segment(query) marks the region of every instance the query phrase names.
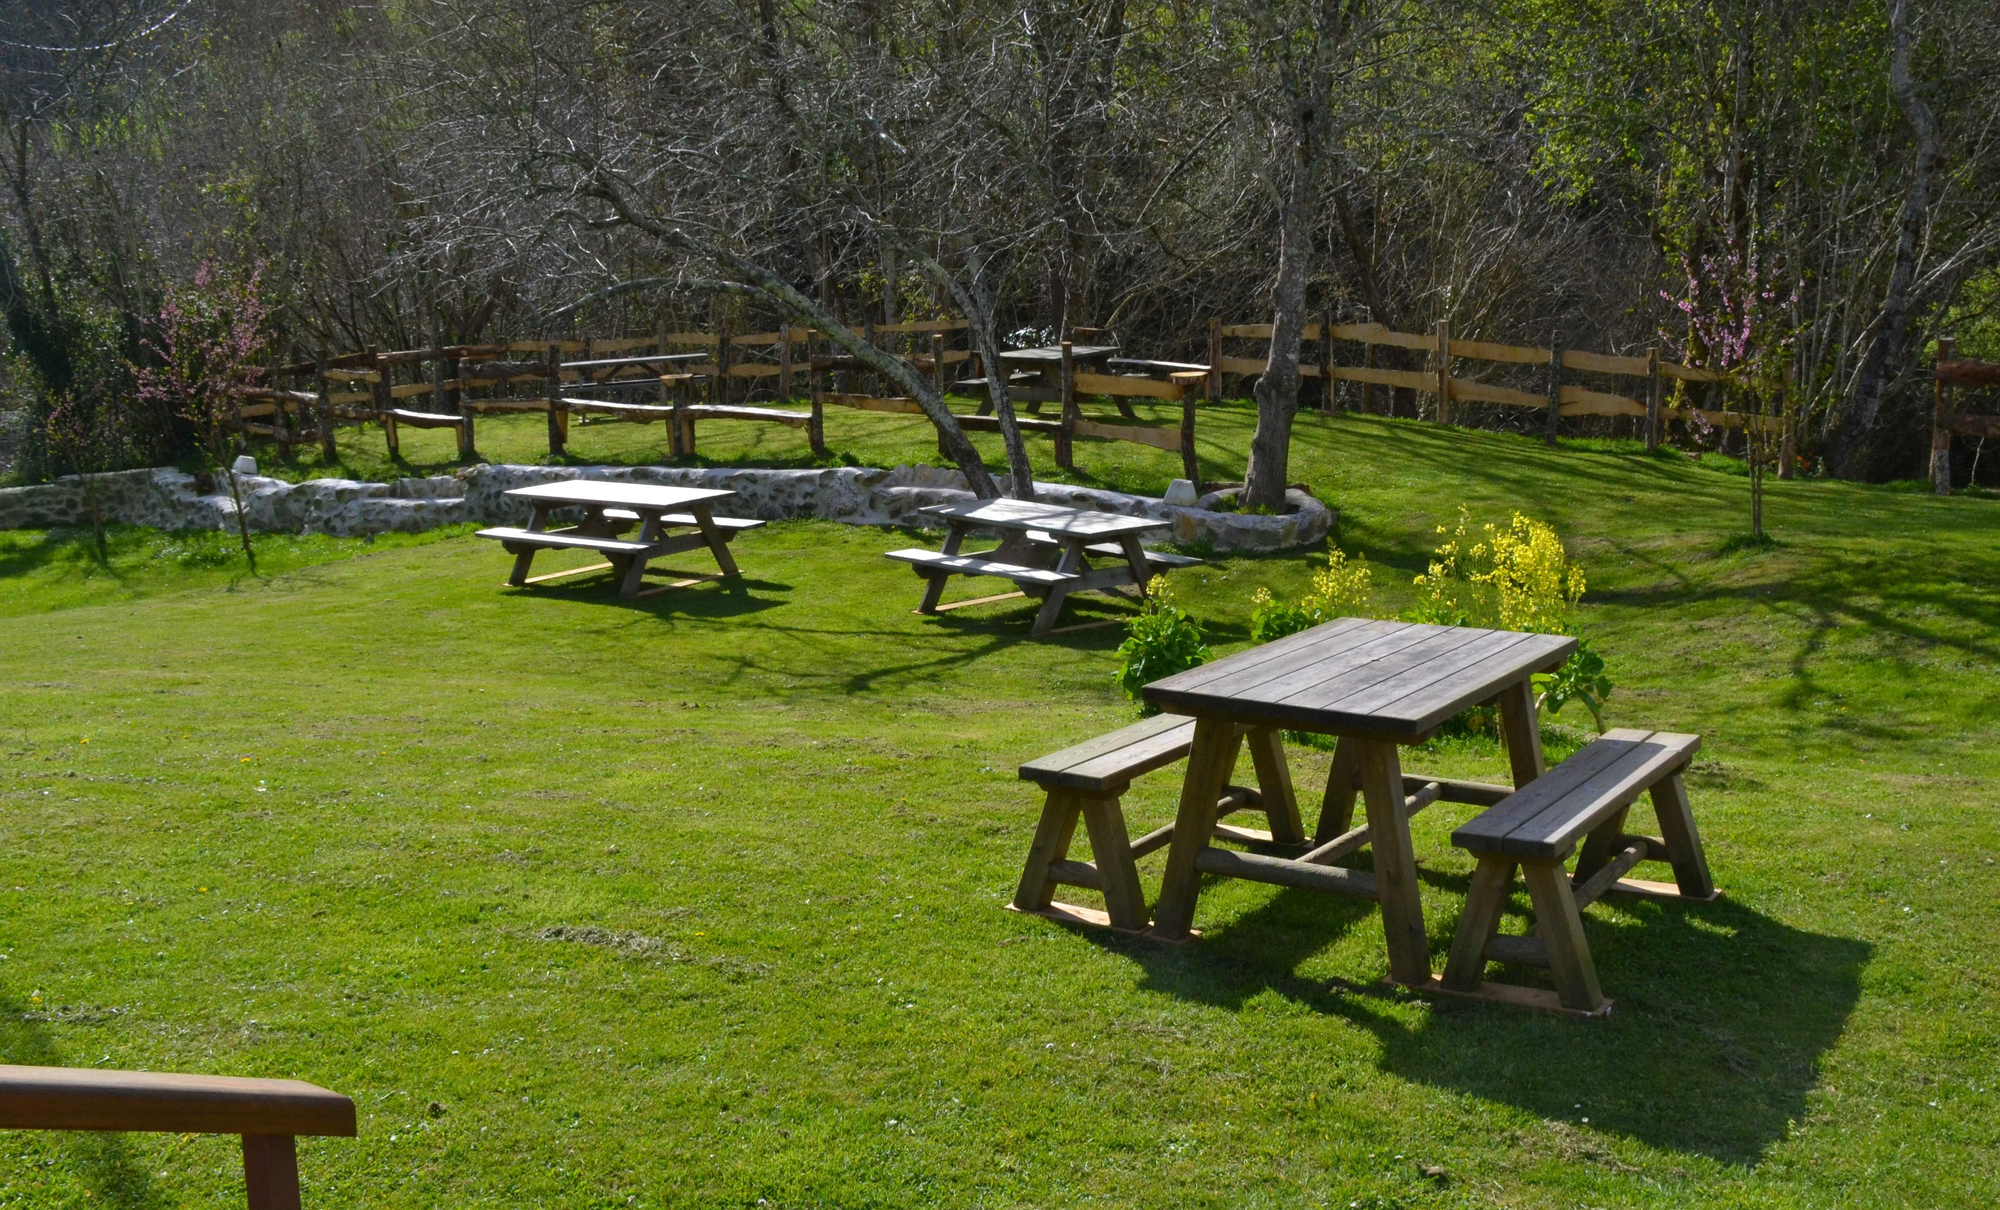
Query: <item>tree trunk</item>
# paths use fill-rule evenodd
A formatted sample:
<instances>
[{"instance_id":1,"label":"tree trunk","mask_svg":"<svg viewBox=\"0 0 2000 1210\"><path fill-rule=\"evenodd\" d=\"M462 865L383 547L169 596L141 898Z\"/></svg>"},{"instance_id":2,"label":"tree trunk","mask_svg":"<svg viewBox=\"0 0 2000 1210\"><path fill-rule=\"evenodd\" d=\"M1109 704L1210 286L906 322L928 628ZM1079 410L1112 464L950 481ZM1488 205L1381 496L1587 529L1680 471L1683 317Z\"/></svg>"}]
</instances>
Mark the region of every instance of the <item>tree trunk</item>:
<instances>
[{"instance_id":1,"label":"tree trunk","mask_svg":"<svg viewBox=\"0 0 2000 1210\"><path fill-rule=\"evenodd\" d=\"M1908 25L1907 0L1892 0L1889 17L1894 43L1890 71L1891 91L1917 139L1917 153L1912 178L1901 209L1896 254L1890 279L1874 328L1874 337L1858 374L1851 403L1831 445L1831 467L1836 477L1855 478L1864 470L1863 461L1888 386L1903 362L1908 318L1924 228L1928 214L1928 187L1939 158L1939 134L1934 115L1918 94L1910 72L1911 35Z\"/></svg>"},{"instance_id":2,"label":"tree trunk","mask_svg":"<svg viewBox=\"0 0 2000 1210\"><path fill-rule=\"evenodd\" d=\"M1306 282L1311 234L1310 227L1311 154L1304 128L1297 130L1290 185L1281 220L1281 244L1278 271L1273 291L1273 329L1267 368L1253 388L1259 416L1251 444L1242 503L1247 507L1283 512L1288 478L1289 441L1299 398L1301 340L1306 320Z\"/></svg>"}]
</instances>

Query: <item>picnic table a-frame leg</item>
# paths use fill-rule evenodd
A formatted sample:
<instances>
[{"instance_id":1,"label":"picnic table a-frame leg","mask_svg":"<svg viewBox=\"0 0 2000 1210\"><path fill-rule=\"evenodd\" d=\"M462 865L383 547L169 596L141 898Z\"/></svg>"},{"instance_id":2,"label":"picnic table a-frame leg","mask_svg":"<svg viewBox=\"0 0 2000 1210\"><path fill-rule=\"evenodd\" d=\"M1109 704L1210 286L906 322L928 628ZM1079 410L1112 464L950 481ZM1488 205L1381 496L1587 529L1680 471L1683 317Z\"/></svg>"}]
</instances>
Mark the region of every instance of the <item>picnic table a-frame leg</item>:
<instances>
[{"instance_id":1,"label":"picnic table a-frame leg","mask_svg":"<svg viewBox=\"0 0 2000 1210\"><path fill-rule=\"evenodd\" d=\"M921 614L934 614L938 612L938 606L950 574L941 572L926 577L926 585L917 612ZM947 522L947 535L942 545L941 553L946 556L954 556L958 554L966 535L966 526L955 518L949 518Z\"/></svg>"},{"instance_id":2,"label":"picnic table a-frame leg","mask_svg":"<svg viewBox=\"0 0 2000 1210\"><path fill-rule=\"evenodd\" d=\"M1429 981L1430 963L1398 749L1391 741L1356 739L1355 744L1381 911L1392 980L1407 984L1421 984Z\"/></svg>"},{"instance_id":3,"label":"picnic table a-frame leg","mask_svg":"<svg viewBox=\"0 0 2000 1210\"><path fill-rule=\"evenodd\" d=\"M515 562L507 582L511 586L519 587L528 583L528 578L537 549L533 547L523 547L515 557ZM531 507L531 516L527 529L532 532L544 532L549 511L546 505L536 501Z\"/></svg>"},{"instance_id":4,"label":"picnic table a-frame leg","mask_svg":"<svg viewBox=\"0 0 2000 1210\"><path fill-rule=\"evenodd\" d=\"M705 502L699 502L690 506L690 511L706 541L723 575L733 576L741 574L727 548L727 539L714 523L710 506ZM654 540L649 537L641 540Z\"/></svg>"},{"instance_id":5,"label":"picnic table a-frame leg","mask_svg":"<svg viewBox=\"0 0 2000 1210\"><path fill-rule=\"evenodd\" d=\"M1185 941L1190 935L1202 877L1194 864L1214 833L1219 800L1237 759L1242 737L1234 722L1203 717L1197 719L1160 894L1155 910L1152 935L1166 941Z\"/></svg>"},{"instance_id":6,"label":"picnic table a-frame leg","mask_svg":"<svg viewBox=\"0 0 2000 1210\"><path fill-rule=\"evenodd\" d=\"M1031 628L1031 637L1043 637L1052 631L1070 591L1068 584L1056 584L1050 586ZM1085 548L1088 539L1072 536L1064 536L1062 553L1055 570L1066 575L1077 575L1088 567Z\"/></svg>"}]
</instances>

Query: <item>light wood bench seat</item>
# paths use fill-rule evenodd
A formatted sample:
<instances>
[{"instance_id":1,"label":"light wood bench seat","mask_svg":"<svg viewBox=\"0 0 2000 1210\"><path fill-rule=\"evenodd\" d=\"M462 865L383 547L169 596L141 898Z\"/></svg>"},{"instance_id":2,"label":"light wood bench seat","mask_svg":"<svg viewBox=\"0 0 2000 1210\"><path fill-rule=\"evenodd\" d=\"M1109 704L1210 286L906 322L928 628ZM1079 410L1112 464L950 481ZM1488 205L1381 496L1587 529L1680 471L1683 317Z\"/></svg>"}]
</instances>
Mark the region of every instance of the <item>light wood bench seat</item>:
<instances>
[{"instance_id":1,"label":"light wood bench seat","mask_svg":"<svg viewBox=\"0 0 2000 1210\"><path fill-rule=\"evenodd\" d=\"M1173 568L1199 565L1204 561L1196 557L1142 547L1142 552L1150 565ZM1106 558L1118 558L1124 555L1123 547L1116 543L1099 543L1086 546L1085 551L1092 556ZM1042 531L1028 531L1026 538L1034 545L1055 548L1062 544L1054 536Z\"/></svg>"},{"instance_id":2,"label":"light wood bench seat","mask_svg":"<svg viewBox=\"0 0 2000 1210\"><path fill-rule=\"evenodd\" d=\"M412 427L425 429L446 428L459 428L465 423L462 416L437 413L421 412L405 409L386 409L382 414L385 419Z\"/></svg>"},{"instance_id":3,"label":"light wood bench seat","mask_svg":"<svg viewBox=\"0 0 2000 1210\"><path fill-rule=\"evenodd\" d=\"M1009 579L1019 584L1043 587L1053 587L1079 580L1081 576L982 558L976 555L947 555L919 547L887 552L886 557L911 564L921 573L934 573L942 575L993 576Z\"/></svg>"},{"instance_id":4,"label":"light wood bench seat","mask_svg":"<svg viewBox=\"0 0 2000 1210\"><path fill-rule=\"evenodd\" d=\"M108 1070L0 1065L0 1129L20 1129L241 1134L249 1210L300 1210L295 1140L297 1135L354 1137L357 1133L355 1106L349 1098L302 1081Z\"/></svg>"},{"instance_id":5,"label":"light wood bench seat","mask_svg":"<svg viewBox=\"0 0 2000 1210\"><path fill-rule=\"evenodd\" d=\"M1453 832L1453 844L1476 855L1478 862L1441 986L1449 992L1480 993L1487 960L1549 968L1556 984L1556 1005L1589 1016L1608 1011L1582 929L1580 910L1609 891L1707 902L1716 896L1682 776L1701 744L1697 735L1620 728L1608 732L1514 794L1509 795ZM1495 932L1518 865L1535 907L1537 937L1502 937ZM1650 793L1661 834L1656 837L1626 835L1628 810L1641 793ZM1624 877L1642 861L1668 862L1675 872L1673 885ZM1495 997L1533 1003L1530 989L1509 988ZM1574 877L1563 866L1582 843Z\"/></svg>"},{"instance_id":6,"label":"light wood bench seat","mask_svg":"<svg viewBox=\"0 0 2000 1210\"><path fill-rule=\"evenodd\" d=\"M1084 923L1137 932L1145 930L1150 919L1136 864L1137 859L1169 845L1175 827L1170 823L1132 840L1122 812L1121 797L1135 778L1185 759L1193 742L1194 720L1162 714L1019 766L1018 777L1041 785L1048 793L1011 908L1073 923ZM1226 784L1217 803L1218 818L1240 809L1262 808L1270 825L1269 831L1217 826L1230 840L1303 844L1302 828L1277 730L1244 728L1258 774L1259 789ZM1057 883L1100 891L1106 902L1105 912L1053 901ZM1093 856L1090 862L1070 861L1067 855L1079 817L1085 822Z\"/></svg>"},{"instance_id":7,"label":"light wood bench seat","mask_svg":"<svg viewBox=\"0 0 2000 1210\"><path fill-rule=\"evenodd\" d=\"M711 518L711 522L727 541L735 533L764 526L768 523L764 520L716 516ZM663 524L678 526L695 526L699 524L692 514L666 513L660 517ZM608 508L603 511L606 518L635 523L640 520L639 515L629 510L614 508Z\"/></svg>"},{"instance_id":8,"label":"light wood bench seat","mask_svg":"<svg viewBox=\"0 0 2000 1210\"><path fill-rule=\"evenodd\" d=\"M586 549L608 554L635 556L647 554L657 544L583 535L569 530L539 531L509 527L497 527L477 531L475 536L501 541L509 553L518 553L517 547L556 549Z\"/></svg>"}]
</instances>

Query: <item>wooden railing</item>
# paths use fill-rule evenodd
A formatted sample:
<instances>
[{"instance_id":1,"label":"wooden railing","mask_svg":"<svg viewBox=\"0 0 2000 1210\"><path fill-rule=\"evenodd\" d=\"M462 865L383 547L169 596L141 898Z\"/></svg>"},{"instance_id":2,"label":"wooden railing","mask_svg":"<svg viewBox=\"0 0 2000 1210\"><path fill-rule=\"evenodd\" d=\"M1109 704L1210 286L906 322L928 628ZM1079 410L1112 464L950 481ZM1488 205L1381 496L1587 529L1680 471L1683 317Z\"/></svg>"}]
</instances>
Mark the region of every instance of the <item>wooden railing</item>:
<instances>
[{"instance_id":1,"label":"wooden railing","mask_svg":"<svg viewBox=\"0 0 2000 1210\"><path fill-rule=\"evenodd\" d=\"M1955 342L1948 337L1938 340L1937 361L1933 370L1934 402L1930 471L1935 490L1940 496L1951 492L1951 446L1953 435L2000 439L2000 415L1978 414L1952 410L1953 389L2000 388L2000 364L1955 358Z\"/></svg>"},{"instance_id":2,"label":"wooden railing","mask_svg":"<svg viewBox=\"0 0 2000 1210\"><path fill-rule=\"evenodd\" d=\"M1656 346L1642 357L1454 338L1443 321L1429 334L1399 332L1377 323L1334 323L1329 319L1305 325L1301 377L1362 383L1364 411L1376 386L1426 393L1435 401L1435 419L1453 424L1459 403L1483 403L1544 412L1546 433L1552 442L1560 417L1627 416L1644 419L1649 447L1658 445L1664 421L1695 420L1714 427L1779 427L1781 418L1720 409L1665 407L1666 380L1694 383L1723 383L1726 375L1704 368L1665 361ZM1210 322L1208 392L1212 399L1222 395L1224 375L1262 375L1269 359L1226 355L1225 340L1271 340L1271 324L1224 324L1218 319ZM1545 368L1544 387L1536 392L1453 375L1461 361ZM1567 372L1640 379L1645 385L1639 396L1600 390L1565 381ZM1429 364L1422 370L1377 366L1377 347L1399 348L1424 355ZM1362 347L1360 363L1347 365L1335 357L1341 345Z\"/></svg>"}]
</instances>

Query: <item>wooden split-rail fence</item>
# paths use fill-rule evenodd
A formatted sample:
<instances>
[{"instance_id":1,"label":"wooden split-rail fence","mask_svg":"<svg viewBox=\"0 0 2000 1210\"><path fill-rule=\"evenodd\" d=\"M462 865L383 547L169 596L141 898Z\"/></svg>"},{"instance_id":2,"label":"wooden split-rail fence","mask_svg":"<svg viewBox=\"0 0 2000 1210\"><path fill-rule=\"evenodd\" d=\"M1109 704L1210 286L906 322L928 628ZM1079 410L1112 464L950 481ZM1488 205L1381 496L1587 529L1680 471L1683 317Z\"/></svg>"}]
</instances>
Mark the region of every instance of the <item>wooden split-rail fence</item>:
<instances>
[{"instance_id":1,"label":"wooden split-rail fence","mask_svg":"<svg viewBox=\"0 0 2000 1210\"><path fill-rule=\"evenodd\" d=\"M1446 425L1456 422L1461 404L1488 404L1543 413L1545 438L1553 444L1561 418L1625 415L1643 421L1648 449L1659 446L1668 420L1698 421L1711 427L1777 429L1786 427L1786 416L1667 405L1668 381L1699 384L1727 382L1726 373L1664 360L1657 346L1638 356L1508 344L1455 337L1441 320L1430 334L1395 331L1377 322L1336 323L1329 318L1305 325L1300 374L1323 382L1322 407L1333 410L1333 382L1361 383L1361 410L1372 410L1373 391L1379 387L1426 394L1434 401L1433 417ZM1226 375L1257 376L1265 371L1268 357L1230 356L1225 349L1228 341L1270 341L1272 324L1228 324L1210 321L1208 395L1220 397ZM1542 371L1541 390L1525 390L1458 374L1478 366L1536 367ZM1579 373L1641 381L1635 394L1596 389L1567 379ZM1379 348L1404 349L1401 360L1426 360L1424 369L1396 368L1379 364ZM1360 346L1359 362L1345 363L1336 354Z\"/></svg>"},{"instance_id":2,"label":"wooden split-rail fence","mask_svg":"<svg viewBox=\"0 0 2000 1210\"><path fill-rule=\"evenodd\" d=\"M426 349L348 353L264 368L236 391L226 423L237 432L274 441L284 457L294 445L317 442L329 460L334 456L334 429L340 423L379 423L392 456L399 456L401 428L453 429L462 459L474 456L476 419L484 415L539 412L547 416L549 450L558 457L566 451L571 416L668 425L673 456L695 454L697 421L760 421L806 429L813 453L825 455L824 416L828 407L921 416L917 400L883 394L875 372L814 329L790 326L771 332L731 333L725 325L713 333L666 331L651 336L439 345ZM1045 375L1009 373L1014 396L1028 405L1020 427L1055 437L1058 463L1072 469L1075 438L1132 442L1180 453L1189 479L1195 479L1193 385L1208 374L1204 365L1113 360L1111 374L1076 368L1065 341L1058 364ZM866 337L929 376L941 392L954 388L980 397L979 411L957 417L969 431L997 431L978 354L946 345L968 325L960 318L865 326ZM1080 404L1093 396L1112 399L1125 419L1135 419L1127 400L1143 398L1184 403L1179 427L1117 424L1084 415ZM769 381L775 405L738 403L739 383ZM1060 419L1038 416L1043 401L1061 404ZM797 400L802 385L807 409L785 406Z\"/></svg>"}]
</instances>

